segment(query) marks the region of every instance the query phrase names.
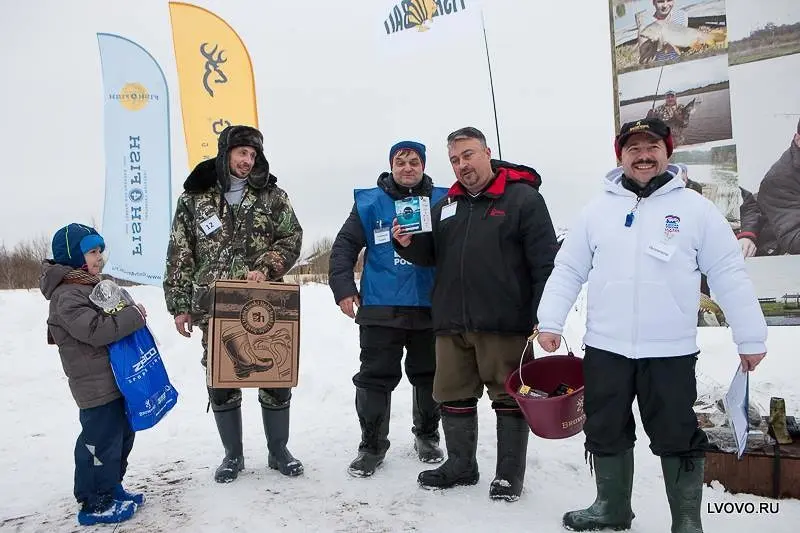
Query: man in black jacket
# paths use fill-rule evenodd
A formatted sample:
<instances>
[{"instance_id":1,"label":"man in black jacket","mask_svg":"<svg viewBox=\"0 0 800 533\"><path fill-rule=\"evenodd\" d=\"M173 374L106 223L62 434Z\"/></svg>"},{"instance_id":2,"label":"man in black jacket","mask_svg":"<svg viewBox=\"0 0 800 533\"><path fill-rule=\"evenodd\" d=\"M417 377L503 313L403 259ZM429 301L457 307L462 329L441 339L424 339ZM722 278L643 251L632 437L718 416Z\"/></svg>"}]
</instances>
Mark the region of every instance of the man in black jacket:
<instances>
[{"instance_id":1,"label":"man in black jacket","mask_svg":"<svg viewBox=\"0 0 800 533\"><path fill-rule=\"evenodd\" d=\"M390 228L395 215L394 201L411 196L429 197L433 203L447 192L434 186L431 178L425 174L425 145L412 141L401 141L390 149L389 160L392 171L380 174L375 188L356 190L354 207L336 238L330 255L329 282L335 300L344 314L355 319L360 328L361 366L353 381L356 387L356 408L361 428L361 439L357 455L347 471L355 477L370 477L383 460L390 444L388 440L391 396L402 376L401 363L406 348L405 373L413 387L412 399L415 446L419 459L424 462L441 462L444 454L438 446L440 409L432 394L435 365L434 341L430 310L430 294L433 281L433 268L414 266L395 254L391 243ZM366 247L360 292L356 287L353 271L360 253Z\"/></svg>"},{"instance_id":2,"label":"man in black jacket","mask_svg":"<svg viewBox=\"0 0 800 533\"><path fill-rule=\"evenodd\" d=\"M485 385L497 416L497 452L496 475L489 490L491 499L518 500L523 486L529 428L516 402L504 390L505 379L518 365L529 336L537 323L536 311L544 286L551 271L558 246L554 229L545 203L538 191L541 179L534 169L492 159L483 133L469 126L448 135L448 154L457 180L445 198L435 204L431 211L433 230L430 234L405 235L395 220L393 230L395 248L404 259L419 265L437 267L432 301L433 325L436 336L436 373L434 383L434 398L442 404L442 421L448 454L448 460L438 468L420 473L418 481L425 489L477 484L479 476L476 458L477 436L477 404Z\"/></svg>"},{"instance_id":3,"label":"man in black jacket","mask_svg":"<svg viewBox=\"0 0 800 533\"><path fill-rule=\"evenodd\" d=\"M762 180L757 196L757 202L762 214L774 232L777 242L777 254L800 255L800 121L789 147L773 165Z\"/></svg>"}]
</instances>

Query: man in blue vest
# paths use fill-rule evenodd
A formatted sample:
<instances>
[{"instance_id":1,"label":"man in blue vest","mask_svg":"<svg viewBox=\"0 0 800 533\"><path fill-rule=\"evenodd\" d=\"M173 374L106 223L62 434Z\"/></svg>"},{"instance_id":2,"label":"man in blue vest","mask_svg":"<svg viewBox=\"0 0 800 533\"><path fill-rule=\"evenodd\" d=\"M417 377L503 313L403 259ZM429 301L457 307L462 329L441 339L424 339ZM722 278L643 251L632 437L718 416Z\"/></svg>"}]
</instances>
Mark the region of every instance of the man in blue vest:
<instances>
[{"instance_id":1,"label":"man in blue vest","mask_svg":"<svg viewBox=\"0 0 800 533\"><path fill-rule=\"evenodd\" d=\"M413 388L413 432L417 454L421 462L441 462L444 454L439 447L440 406L432 397L435 366L435 342L432 327L430 295L434 277L434 268L413 266L394 252L391 235L392 220L396 217L394 200L415 196L429 197L432 205L445 195L447 190L434 187L431 178L424 173L426 150L424 145L413 141L400 141L390 148L389 159L391 171L381 173L374 188L355 190L355 205L335 240L330 256L329 281L335 300L343 313L356 320L360 328L361 366L353 381L356 387L355 403L361 429L361 439L357 455L347 471L355 477L370 477L383 461L390 444L388 440L391 396L402 377L401 360L406 349L405 372ZM359 291L355 285L354 270L360 253L365 247L364 264Z\"/></svg>"}]
</instances>

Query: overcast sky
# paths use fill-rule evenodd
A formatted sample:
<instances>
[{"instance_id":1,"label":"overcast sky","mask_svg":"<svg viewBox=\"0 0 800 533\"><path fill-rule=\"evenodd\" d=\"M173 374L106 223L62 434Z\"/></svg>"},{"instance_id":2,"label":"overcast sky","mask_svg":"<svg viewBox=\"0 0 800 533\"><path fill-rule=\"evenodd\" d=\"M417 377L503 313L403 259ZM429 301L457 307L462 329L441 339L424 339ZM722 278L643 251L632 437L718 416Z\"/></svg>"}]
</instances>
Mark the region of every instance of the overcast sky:
<instances>
[{"instance_id":1,"label":"overcast sky","mask_svg":"<svg viewBox=\"0 0 800 533\"><path fill-rule=\"evenodd\" d=\"M800 22L800 3L796 0L727 0L726 5L729 23L728 36L731 41L738 40L749 36L751 32L764 27L768 23L772 23L778 26L785 24L795 24Z\"/></svg>"},{"instance_id":2,"label":"overcast sky","mask_svg":"<svg viewBox=\"0 0 800 533\"><path fill-rule=\"evenodd\" d=\"M428 172L440 186L454 182L445 147L446 133L468 124L484 130L498 156L486 65L480 33L451 39L447 46L415 55L419 60L392 62L376 40L393 2L384 0L269 2L250 0L205 0L195 2L225 19L241 36L253 59L260 126L265 135L267 156L281 186L287 190L305 231L305 250L319 237L335 235L351 208L353 187L372 187L378 174L388 168L388 147L400 138L414 138L428 145ZM4 123L0 138L5 169L0 174L7 190L0 216L0 240L9 246L42 234L49 238L58 227L72 221L102 223L105 170L103 142L103 88L96 32L108 32L127 37L147 49L162 66L170 89L173 193L176 198L188 170L167 1L155 0L133 2L35 0L1 0L0 33L4 54L0 104ZM601 176L613 165L613 104L607 3L591 0L570 3L566 14L565 3L492 0L484 11L493 71L503 159L535 167L543 176L542 192L557 224L567 225L587 200L600 189Z\"/></svg>"}]
</instances>

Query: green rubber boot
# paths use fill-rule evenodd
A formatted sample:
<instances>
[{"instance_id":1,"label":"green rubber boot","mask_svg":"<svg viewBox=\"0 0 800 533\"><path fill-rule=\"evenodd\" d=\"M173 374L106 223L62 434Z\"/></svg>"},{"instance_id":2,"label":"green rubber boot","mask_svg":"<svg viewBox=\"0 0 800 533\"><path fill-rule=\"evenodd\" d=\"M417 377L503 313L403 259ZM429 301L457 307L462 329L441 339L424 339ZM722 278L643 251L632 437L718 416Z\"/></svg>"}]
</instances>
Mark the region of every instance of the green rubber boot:
<instances>
[{"instance_id":1,"label":"green rubber boot","mask_svg":"<svg viewBox=\"0 0 800 533\"><path fill-rule=\"evenodd\" d=\"M665 485L672 518L672 524L671 533L703 533L701 518L701 512L705 458L662 457L661 461Z\"/></svg>"},{"instance_id":2,"label":"green rubber boot","mask_svg":"<svg viewBox=\"0 0 800 533\"><path fill-rule=\"evenodd\" d=\"M593 504L585 509L567 512L563 518L563 526L567 529L574 531L594 531L607 529L617 531L630 529L632 520L635 516L631 508L631 500L634 464L633 450L631 449L619 455L602 457L593 456L593 464L597 490L597 495Z\"/></svg>"}]
</instances>

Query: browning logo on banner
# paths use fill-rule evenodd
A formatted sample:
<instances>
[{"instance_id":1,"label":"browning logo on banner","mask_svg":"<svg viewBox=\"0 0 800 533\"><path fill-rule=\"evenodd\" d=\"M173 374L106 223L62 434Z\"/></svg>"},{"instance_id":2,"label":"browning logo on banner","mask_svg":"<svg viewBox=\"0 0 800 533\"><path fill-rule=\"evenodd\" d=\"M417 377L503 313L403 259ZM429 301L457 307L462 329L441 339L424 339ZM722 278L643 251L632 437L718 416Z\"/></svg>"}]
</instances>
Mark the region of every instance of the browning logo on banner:
<instances>
[{"instance_id":1,"label":"browning logo on banner","mask_svg":"<svg viewBox=\"0 0 800 533\"><path fill-rule=\"evenodd\" d=\"M258 127L258 121L253 70L250 55L243 41L227 22L215 14L200 7L179 2L170 2L169 5L185 137L190 169L195 167L199 162L216 157L218 135L229 125L240 124Z\"/></svg>"}]
</instances>

